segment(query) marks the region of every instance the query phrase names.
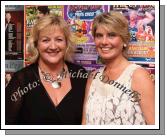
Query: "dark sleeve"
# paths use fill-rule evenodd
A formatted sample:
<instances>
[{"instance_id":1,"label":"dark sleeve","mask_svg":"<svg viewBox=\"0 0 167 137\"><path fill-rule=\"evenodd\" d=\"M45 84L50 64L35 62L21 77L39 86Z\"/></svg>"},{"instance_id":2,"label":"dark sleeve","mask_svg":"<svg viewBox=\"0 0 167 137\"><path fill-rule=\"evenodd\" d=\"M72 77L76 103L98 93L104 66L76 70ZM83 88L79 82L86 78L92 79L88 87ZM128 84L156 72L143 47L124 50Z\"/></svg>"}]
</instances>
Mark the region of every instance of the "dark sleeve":
<instances>
[{"instance_id":1,"label":"dark sleeve","mask_svg":"<svg viewBox=\"0 0 167 137\"><path fill-rule=\"evenodd\" d=\"M14 74L8 85L5 90L5 124L11 124L9 125L13 124L17 124L19 116L19 112L22 105L22 100L23 100L21 95L21 91L19 90L21 85L20 82L20 81L17 75L15 74Z\"/></svg>"}]
</instances>

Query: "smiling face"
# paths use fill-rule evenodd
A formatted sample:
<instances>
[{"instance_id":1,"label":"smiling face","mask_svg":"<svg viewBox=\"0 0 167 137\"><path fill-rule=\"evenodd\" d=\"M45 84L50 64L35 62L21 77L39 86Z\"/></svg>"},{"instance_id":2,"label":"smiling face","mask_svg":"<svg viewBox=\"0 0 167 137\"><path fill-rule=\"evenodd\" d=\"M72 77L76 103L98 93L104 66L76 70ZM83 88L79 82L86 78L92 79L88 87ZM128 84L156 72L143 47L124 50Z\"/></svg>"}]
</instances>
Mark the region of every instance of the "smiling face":
<instances>
[{"instance_id":1,"label":"smiling face","mask_svg":"<svg viewBox=\"0 0 167 137\"><path fill-rule=\"evenodd\" d=\"M65 37L62 29L56 25L57 26L49 26L40 31L39 35L39 39L37 43L37 48L39 52L39 60L47 64L54 64L58 63L63 60L65 54L66 48L66 39Z\"/></svg>"},{"instance_id":2,"label":"smiling face","mask_svg":"<svg viewBox=\"0 0 167 137\"><path fill-rule=\"evenodd\" d=\"M122 56L123 44L123 42L120 36L119 36L114 32L110 32L106 30L108 29L104 26L100 26L102 25L98 26L95 33L95 38L94 36L95 40L96 48L98 52L102 59L106 60L110 60L120 56Z\"/></svg>"},{"instance_id":3,"label":"smiling face","mask_svg":"<svg viewBox=\"0 0 167 137\"><path fill-rule=\"evenodd\" d=\"M127 54L128 45L130 38L130 34L128 28L128 22L127 20L121 13L117 12L111 12L107 13L103 13L95 17L95 18L93 21L92 30L92 34L94 38L97 50L102 58L104 59L102 60L112 59L119 56L123 56L126 58L127 58ZM124 43L126 45L123 47Z\"/></svg>"}]
</instances>

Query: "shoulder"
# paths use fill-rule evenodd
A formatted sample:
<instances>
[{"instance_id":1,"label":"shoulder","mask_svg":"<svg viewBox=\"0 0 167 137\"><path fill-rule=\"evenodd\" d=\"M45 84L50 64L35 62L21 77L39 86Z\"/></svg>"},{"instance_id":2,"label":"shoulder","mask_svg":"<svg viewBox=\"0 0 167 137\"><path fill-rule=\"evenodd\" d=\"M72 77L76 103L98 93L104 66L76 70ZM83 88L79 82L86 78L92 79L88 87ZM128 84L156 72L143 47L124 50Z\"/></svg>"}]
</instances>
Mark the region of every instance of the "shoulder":
<instances>
[{"instance_id":1,"label":"shoulder","mask_svg":"<svg viewBox=\"0 0 167 137\"><path fill-rule=\"evenodd\" d=\"M35 66L34 65L34 64L31 65L26 67L21 69L21 70L18 71L14 73L11 79L6 88L7 91L11 91L11 89L17 89L19 87L23 87L29 83L30 82L34 81L36 78L32 71Z\"/></svg>"},{"instance_id":2,"label":"shoulder","mask_svg":"<svg viewBox=\"0 0 167 137\"><path fill-rule=\"evenodd\" d=\"M13 77L20 79L20 80L24 78L34 76L34 72L38 71L37 70L37 64L34 63L30 65L25 67L18 71L14 73Z\"/></svg>"},{"instance_id":3,"label":"shoulder","mask_svg":"<svg viewBox=\"0 0 167 137\"><path fill-rule=\"evenodd\" d=\"M134 72L132 76L132 89L135 91L141 92L140 93L148 91L146 92L148 92L152 91L154 88L154 84L152 80L151 79L150 75L144 68L141 67L137 68Z\"/></svg>"},{"instance_id":4,"label":"shoulder","mask_svg":"<svg viewBox=\"0 0 167 137\"><path fill-rule=\"evenodd\" d=\"M132 76L133 80L138 80L138 81L147 79L150 80L151 80L150 75L147 70L139 66L140 67L137 67L134 71ZM138 66L137 64L136 66Z\"/></svg>"}]
</instances>

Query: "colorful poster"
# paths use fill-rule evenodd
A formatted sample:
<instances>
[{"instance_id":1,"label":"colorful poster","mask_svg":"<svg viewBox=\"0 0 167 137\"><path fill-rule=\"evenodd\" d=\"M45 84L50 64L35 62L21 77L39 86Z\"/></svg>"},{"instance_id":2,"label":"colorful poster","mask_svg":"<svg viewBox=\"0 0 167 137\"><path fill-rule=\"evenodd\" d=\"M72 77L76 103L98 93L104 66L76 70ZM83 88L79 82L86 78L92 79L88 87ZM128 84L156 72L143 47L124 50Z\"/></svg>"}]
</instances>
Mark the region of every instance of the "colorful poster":
<instances>
[{"instance_id":1,"label":"colorful poster","mask_svg":"<svg viewBox=\"0 0 167 137\"><path fill-rule=\"evenodd\" d=\"M74 56L74 60L76 64L80 64L88 70L92 70L96 68L96 69L103 66L101 63L100 59L97 52L95 48L95 45L94 44L90 44L86 43L88 44L81 44L77 45L77 48Z\"/></svg>"},{"instance_id":2,"label":"colorful poster","mask_svg":"<svg viewBox=\"0 0 167 137\"><path fill-rule=\"evenodd\" d=\"M24 6L22 5L6 5L5 8L5 59L8 60L22 60L23 58L23 51L24 45L23 41L24 35Z\"/></svg>"},{"instance_id":3,"label":"colorful poster","mask_svg":"<svg viewBox=\"0 0 167 137\"><path fill-rule=\"evenodd\" d=\"M155 53L154 49L155 43L155 37L154 39L155 33L155 7L152 5L114 5L110 6L110 11L118 11L122 13L127 19L129 22L129 30L131 37L128 52L128 56L130 57L129 61L131 61L133 56L133 61L139 61L145 63L145 60L147 60L147 58L155 58ZM144 61L143 58L146 58Z\"/></svg>"},{"instance_id":4,"label":"colorful poster","mask_svg":"<svg viewBox=\"0 0 167 137\"><path fill-rule=\"evenodd\" d=\"M96 5L66 5L64 9L64 18L70 25L71 30L73 33L74 40L76 43L77 44L94 43L93 40L93 38L91 34L92 20L93 22L94 17L108 10L108 6Z\"/></svg>"},{"instance_id":5,"label":"colorful poster","mask_svg":"<svg viewBox=\"0 0 167 137\"><path fill-rule=\"evenodd\" d=\"M139 43L130 43L129 46L128 50L127 54L128 52L128 57L141 57L150 58L154 58L155 56L155 52L154 43L149 43L151 42L147 43L148 42L143 43L137 42Z\"/></svg>"},{"instance_id":6,"label":"colorful poster","mask_svg":"<svg viewBox=\"0 0 167 137\"><path fill-rule=\"evenodd\" d=\"M102 65L98 59L99 58L95 48L94 41L91 33L92 23L94 17L104 12L108 11L108 6L102 5L69 5L64 7L64 19L69 23L71 30L73 34L73 39L76 44L76 52L74 58L75 63L80 64L88 70L92 70L92 69L101 67Z\"/></svg>"},{"instance_id":7,"label":"colorful poster","mask_svg":"<svg viewBox=\"0 0 167 137\"><path fill-rule=\"evenodd\" d=\"M6 12L9 11L13 14L13 25L11 25L11 31L10 38L7 43L14 43L18 46L16 46L9 44L11 46L6 46L6 59L23 59L23 51L23 47L25 46L25 57L24 61L25 65L31 64L30 59L31 55L28 51L28 40L30 35L30 31L32 27L39 18L45 14L55 14L61 16L63 16L65 20L69 23L71 30L73 34L73 39L76 44L76 50L74 58L74 62L80 64L88 70L92 70L92 69L101 67L102 65L101 60L96 51L94 41L91 32L92 22L95 16L104 12L109 11L118 11L122 13L128 19L129 23L129 29L131 36L131 40L129 45L128 54L128 60L135 63L149 64L153 64L155 61L155 42L154 38L155 28L155 20L154 18L155 14L154 10L154 6L150 5L100 5L50 5L41 6L36 5L30 6L26 5L25 8L25 14L23 12L23 5L21 9L20 6L6 6ZM25 44L23 42L23 28L22 28L20 32L15 33L15 24L20 24L15 20L21 20L22 18L21 24L23 24L24 15L25 15ZM17 53L9 50L14 50L18 50ZM19 15L23 17L18 19ZM18 47L15 49L10 47ZM14 42L12 41L17 41L17 44ZM20 46L20 43L24 46ZM18 52L21 50L22 52ZM21 27L24 27L23 25Z\"/></svg>"}]
</instances>

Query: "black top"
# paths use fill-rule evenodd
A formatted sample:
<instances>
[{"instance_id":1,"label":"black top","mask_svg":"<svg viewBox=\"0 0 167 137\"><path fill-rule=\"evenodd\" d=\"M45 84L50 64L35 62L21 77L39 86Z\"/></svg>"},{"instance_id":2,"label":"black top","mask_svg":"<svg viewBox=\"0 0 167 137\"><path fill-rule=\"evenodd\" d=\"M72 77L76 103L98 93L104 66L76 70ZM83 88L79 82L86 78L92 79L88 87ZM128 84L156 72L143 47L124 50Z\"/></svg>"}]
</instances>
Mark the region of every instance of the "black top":
<instances>
[{"instance_id":1,"label":"black top","mask_svg":"<svg viewBox=\"0 0 167 137\"><path fill-rule=\"evenodd\" d=\"M5 121L7 125L19 124L26 125L30 124L37 125L58 125L62 124L69 125L76 125L81 124L83 104L85 89L86 82L87 78L86 78L86 73L85 69L80 66L67 62L66 62L68 69L71 74L76 74L70 77L72 88L65 96L60 103L56 107L53 103L44 87L41 82L39 76L38 68L38 64L36 63L22 69L14 74L11 80L6 88L5 95L6 96L5 103L5 113L6 113L5 117ZM76 77L77 72L78 73L80 77Z\"/></svg>"}]
</instances>

